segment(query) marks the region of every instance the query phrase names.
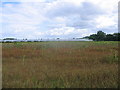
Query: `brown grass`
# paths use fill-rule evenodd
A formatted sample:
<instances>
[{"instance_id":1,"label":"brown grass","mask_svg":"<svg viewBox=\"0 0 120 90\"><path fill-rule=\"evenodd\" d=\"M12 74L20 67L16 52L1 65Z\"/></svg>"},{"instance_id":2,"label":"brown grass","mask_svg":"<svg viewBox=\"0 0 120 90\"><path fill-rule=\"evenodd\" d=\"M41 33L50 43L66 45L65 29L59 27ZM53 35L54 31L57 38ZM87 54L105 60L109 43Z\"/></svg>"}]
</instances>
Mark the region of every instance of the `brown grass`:
<instances>
[{"instance_id":1,"label":"brown grass","mask_svg":"<svg viewBox=\"0 0 120 90\"><path fill-rule=\"evenodd\" d=\"M32 43L3 43L2 50L3 56L2 54L3 61L2 59L3 65L3 88L54 88L105 88L117 88L118 86L118 51L117 53L118 47L118 43L116 42L38 42L34 43L30 42Z\"/></svg>"}]
</instances>

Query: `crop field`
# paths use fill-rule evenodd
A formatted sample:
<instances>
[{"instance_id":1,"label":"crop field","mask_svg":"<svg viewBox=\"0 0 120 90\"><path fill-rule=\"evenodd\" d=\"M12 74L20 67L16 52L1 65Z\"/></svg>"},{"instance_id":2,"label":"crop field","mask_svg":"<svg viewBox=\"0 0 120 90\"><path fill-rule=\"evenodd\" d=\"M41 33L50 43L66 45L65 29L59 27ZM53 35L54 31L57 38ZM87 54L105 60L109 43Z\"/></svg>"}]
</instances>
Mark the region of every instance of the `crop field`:
<instances>
[{"instance_id":1,"label":"crop field","mask_svg":"<svg viewBox=\"0 0 120 90\"><path fill-rule=\"evenodd\" d=\"M2 75L3 83L2 81L3 88L117 88L118 86L118 42L112 42L108 41L104 42L104 41L100 42L86 41L88 42L80 41L61 41L59 42L55 41L53 41L48 42L29 42L9 43L2 43Z\"/></svg>"}]
</instances>

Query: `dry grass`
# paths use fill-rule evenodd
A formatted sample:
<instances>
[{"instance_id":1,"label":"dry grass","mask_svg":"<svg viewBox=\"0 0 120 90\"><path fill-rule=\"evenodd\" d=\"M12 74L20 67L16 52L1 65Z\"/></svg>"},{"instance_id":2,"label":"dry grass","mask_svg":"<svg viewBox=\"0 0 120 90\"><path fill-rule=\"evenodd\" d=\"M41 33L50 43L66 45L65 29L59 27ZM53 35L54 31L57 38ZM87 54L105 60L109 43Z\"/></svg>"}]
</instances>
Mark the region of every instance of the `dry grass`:
<instances>
[{"instance_id":1,"label":"dry grass","mask_svg":"<svg viewBox=\"0 0 120 90\"><path fill-rule=\"evenodd\" d=\"M2 49L3 53L2 57L3 59L3 88L54 88L117 88L118 86L118 51L117 53L118 47L118 42L36 42L32 43L3 43Z\"/></svg>"}]
</instances>

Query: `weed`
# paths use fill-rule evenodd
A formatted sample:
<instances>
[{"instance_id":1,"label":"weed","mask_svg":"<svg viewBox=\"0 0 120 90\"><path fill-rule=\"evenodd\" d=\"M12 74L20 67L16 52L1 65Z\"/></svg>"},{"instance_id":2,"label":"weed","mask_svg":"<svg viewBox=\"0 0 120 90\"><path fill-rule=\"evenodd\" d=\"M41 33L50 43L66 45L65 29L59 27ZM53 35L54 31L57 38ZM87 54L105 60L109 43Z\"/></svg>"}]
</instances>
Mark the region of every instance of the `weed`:
<instances>
[{"instance_id":1,"label":"weed","mask_svg":"<svg viewBox=\"0 0 120 90\"><path fill-rule=\"evenodd\" d=\"M73 41L67 42L60 41L62 42L29 42L9 43L3 43L2 47L2 51L3 67L2 74L3 72L3 88L117 88L118 86L118 50L117 52L118 46L118 42L81 42Z\"/></svg>"}]
</instances>

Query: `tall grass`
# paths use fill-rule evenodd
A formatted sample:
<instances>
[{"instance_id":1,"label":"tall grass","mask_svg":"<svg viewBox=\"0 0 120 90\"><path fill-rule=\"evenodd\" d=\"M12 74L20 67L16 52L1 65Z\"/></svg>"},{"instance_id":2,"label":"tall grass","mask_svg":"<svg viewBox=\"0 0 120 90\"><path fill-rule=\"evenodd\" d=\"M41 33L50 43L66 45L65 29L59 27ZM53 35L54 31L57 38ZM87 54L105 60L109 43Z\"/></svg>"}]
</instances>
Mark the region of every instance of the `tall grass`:
<instances>
[{"instance_id":1,"label":"tall grass","mask_svg":"<svg viewBox=\"0 0 120 90\"><path fill-rule=\"evenodd\" d=\"M37 42L25 43L23 42L15 44L13 43L3 43L2 49L3 53L2 58L3 56L3 87L6 88L20 88L18 87L27 88L117 88L118 86L118 42L77 42L72 41L74 42Z\"/></svg>"}]
</instances>

